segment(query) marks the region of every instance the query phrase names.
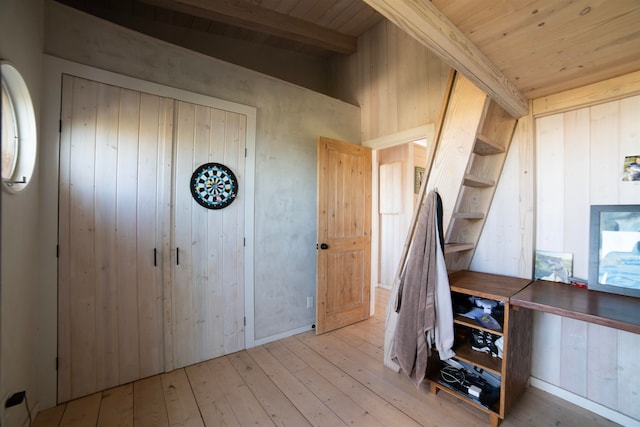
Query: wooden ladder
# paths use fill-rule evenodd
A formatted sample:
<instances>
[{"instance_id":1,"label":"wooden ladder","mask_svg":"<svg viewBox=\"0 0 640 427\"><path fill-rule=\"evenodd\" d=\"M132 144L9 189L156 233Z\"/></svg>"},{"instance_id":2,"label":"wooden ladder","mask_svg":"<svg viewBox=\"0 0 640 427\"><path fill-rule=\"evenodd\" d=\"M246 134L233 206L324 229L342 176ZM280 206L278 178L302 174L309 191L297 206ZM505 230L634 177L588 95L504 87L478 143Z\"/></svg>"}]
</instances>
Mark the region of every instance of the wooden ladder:
<instances>
[{"instance_id":1,"label":"wooden ladder","mask_svg":"<svg viewBox=\"0 0 640 427\"><path fill-rule=\"evenodd\" d=\"M401 274L413 236L417 217L426 195L430 190L437 190L443 200L443 218L445 242L445 258L448 272L468 269L481 234L487 216L515 129L517 120L462 75L453 71L436 131L435 140L436 147L428 173L428 178L420 190L416 207L396 278Z\"/></svg>"},{"instance_id":2,"label":"wooden ladder","mask_svg":"<svg viewBox=\"0 0 640 427\"><path fill-rule=\"evenodd\" d=\"M427 195L431 190L437 190L443 201L443 222L445 233L445 261L449 272L468 269L481 234L515 129L517 120L509 114L467 79L454 71L451 75L434 137L435 148L424 172L428 178L423 181L394 280L386 313L384 356L384 365L398 372L400 367L390 358L390 345L395 328L397 316L394 310L399 284L406 265L407 258L415 232L418 217Z\"/></svg>"}]
</instances>

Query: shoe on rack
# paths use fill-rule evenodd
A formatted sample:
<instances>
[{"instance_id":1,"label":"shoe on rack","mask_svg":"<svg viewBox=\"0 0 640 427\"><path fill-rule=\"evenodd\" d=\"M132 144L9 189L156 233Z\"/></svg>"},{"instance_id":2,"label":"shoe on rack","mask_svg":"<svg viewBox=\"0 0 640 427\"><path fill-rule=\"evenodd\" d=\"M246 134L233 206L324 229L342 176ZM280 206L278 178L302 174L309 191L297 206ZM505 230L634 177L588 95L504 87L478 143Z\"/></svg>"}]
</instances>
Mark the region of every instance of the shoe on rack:
<instances>
[{"instance_id":1,"label":"shoe on rack","mask_svg":"<svg viewBox=\"0 0 640 427\"><path fill-rule=\"evenodd\" d=\"M474 329L472 329L471 334L471 345L473 350L488 353L495 357L499 355L498 349L495 344L495 339L493 335L485 331Z\"/></svg>"}]
</instances>

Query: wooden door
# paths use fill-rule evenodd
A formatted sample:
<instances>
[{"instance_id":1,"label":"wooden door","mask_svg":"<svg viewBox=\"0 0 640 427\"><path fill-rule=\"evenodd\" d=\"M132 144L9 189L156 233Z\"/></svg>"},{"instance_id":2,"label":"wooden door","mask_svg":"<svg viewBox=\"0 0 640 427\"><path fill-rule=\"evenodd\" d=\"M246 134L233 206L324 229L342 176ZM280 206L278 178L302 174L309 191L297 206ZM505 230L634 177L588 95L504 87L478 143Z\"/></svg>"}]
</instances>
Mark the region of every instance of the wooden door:
<instances>
[{"instance_id":1,"label":"wooden door","mask_svg":"<svg viewBox=\"0 0 640 427\"><path fill-rule=\"evenodd\" d=\"M162 273L159 264L161 254L162 227L168 213L161 197L168 192L164 167L171 153L173 100L64 75L61 120L59 203L59 275L58 398L61 402L161 372L164 368Z\"/></svg>"},{"instance_id":2,"label":"wooden door","mask_svg":"<svg viewBox=\"0 0 640 427\"><path fill-rule=\"evenodd\" d=\"M209 107L178 101L176 119L176 146L174 160L172 248L171 264L170 306L171 320L167 322L167 371L240 350L244 348L244 219L244 165L246 134L246 116ZM224 164L234 173L239 183L238 195L232 203L223 209L208 209L196 203L191 194L189 184L193 171L203 164L212 162Z\"/></svg>"},{"instance_id":3,"label":"wooden door","mask_svg":"<svg viewBox=\"0 0 640 427\"><path fill-rule=\"evenodd\" d=\"M339 328L368 318L370 314L371 212L371 150L365 147L320 137L318 144L318 220L317 287L316 330L318 334Z\"/></svg>"}]
</instances>

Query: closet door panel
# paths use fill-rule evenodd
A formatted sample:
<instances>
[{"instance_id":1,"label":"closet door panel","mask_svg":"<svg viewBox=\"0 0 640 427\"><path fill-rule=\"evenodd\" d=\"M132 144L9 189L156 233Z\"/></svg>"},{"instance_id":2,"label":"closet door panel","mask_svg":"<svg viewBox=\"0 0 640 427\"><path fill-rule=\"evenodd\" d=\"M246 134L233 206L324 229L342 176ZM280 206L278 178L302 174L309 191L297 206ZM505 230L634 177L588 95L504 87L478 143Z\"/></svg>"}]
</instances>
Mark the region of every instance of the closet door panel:
<instances>
[{"instance_id":1,"label":"closet door panel","mask_svg":"<svg viewBox=\"0 0 640 427\"><path fill-rule=\"evenodd\" d=\"M173 368L181 367L239 350L244 348L244 324L237 319L244 319L243 303L244 299L242 271L238 272L237 265L242 265L243 255L243 203L239 197L230 205L223 209L206 209L195 202L190 194L189 185L193 171L202 164L212 162L222 163L232 169L241 184L241 176L244 166L244 158L239 158L238 151L244 152L245 141L244 130L237 127L243 116L208 107L178 102L177 127L176 134L174 198L174 225L173 242L179 250L179 263L175 263L172 283L173 331Z\"/></svg>"},{"instance_id":2,"label":"closet door panel","mask_svg":"<svg viewBox=\"0 0 640 427\"><path fill-rule=\"evenodd\" d=\"M223 262L217 269L222 272L224 319L224 347L227 354L235 352L245 348L244 321L244 248L242 241L244 234L244 194L245 188L241 185L244 181L244 163L246 140L246 116L225 112L225 119L226 124L225 133L225 150L224 155L225 163L234 170L240 183L240 188L237 201L232 204L230 210L224 209L222 217L223 247L228 256L225 255Z\"/></svg>"},{"instance_id":3,"label":"closet door panel","mask_svg":"<svg viewBox=\"0 0 640 427\"><path fill-rule=\"evenodd\" d=\"M64 387L72 392L69 398L90 393L96 384L96 332L95 251L94 197L95 141L97 107L96 102L98 86L92 82L76 82L73 86L74 92L67 107L73 123L78 123L71 130L68 179L69 189L66 197L69 227L63 227L68 230L68 235L61 236L61 260L68 265L67 291L60 294L70 296L65 305L67 318L71 325L82 325L82 327L71 327L69 331L61 334L69 337L69 348L65 350L65 359L62 366L69 369L68 377L71 384Z\"/></svg>"},{"instance_id":4,"label":"closet door panel","mask_svg":"<svg viewBox=\"0 0 640 427\"><path fill-rule=\"evenodd\" d=\"M98 97L96 123L95 169L94 175L100 182L95 188L95 223L96 243L95 247L96 261L96 328L95 332L96 342L95 354L96 388L100 389L113 385L118 377L119 361L118 304L118 285L117 270L111 267L117 264L117 239L116 235L117 225L117 183L115 179L110 179L118 165L118 136L120 109L120 90L114 86L98 85Z\"/></svg>"},{"instance_id":5,"label":"closet door panel","mask_svg":"<svg viewBox=\"0 0 640 427\"><path fill-rule=\"evenodd\" d=\"M193 305L196 297L192 284L193 280L191 232L192 228L192 199L189 187L189 182L193 168L195 129L195 105L179 102L177 106L176 133L177 144L173 161L175 168L173 191L175 201L172 219L174 226L172 240L173 256L172 260L173 270L171 283L173 344L173 365L171 369L190 364L189 361L196 360L194 356L195 346L194 331L198 314Z\"/></svg>"},{"instance_id":6,"label":"closet door panel","mask_svg":"<svg viewBox=\"0 0 640 427\"><path fill-rule=\"evenodd\" d=\"M162 293L162 273L159 266L154 266L153 249L159 247L167 212L160 200L170 189L165 187L166 180L158 166L166 164L166 142L172 139L173 101L65 75L63 86L60 174L59 259L59 401L65 401L160 372L164 369Z\"/></svg>"},{"instance_id":7,"label":"closet door panel","mask_svg":"<svg viewBox=\"0 0 640 427\"><path fill-rule=\"evenodd\" d=\"M138 204L138 161L140 101L140 93L122 89L120 96L117 166L115 174L117 188L116 211L117 282L118 286L117 300L118 314L118 336L119 384L138 378L139 347L138 312L138 261L137 252L138 216L144 207ZM141 268L145 260L141 260Z\"/></svg>"},{"instance_id":8,"label":"closet door panel","mask_svg":"<svg viewBox=\"0 0 640 427\"><path fill-rule=\"evenodd\" d=\"M138 299L139 349L139 376L143 378L164 370L163 280L162 268L162 253L163 227L169 224L170 214L169 202L163 202L164 198L170 198L170 169L166 167L167 160L171 158L173 131L173 100L142 93L141 97L140 133L138 155L138 175L137 186L139 210L137 220L139 235L137 249Z\"/></svg>"}]
</instances>

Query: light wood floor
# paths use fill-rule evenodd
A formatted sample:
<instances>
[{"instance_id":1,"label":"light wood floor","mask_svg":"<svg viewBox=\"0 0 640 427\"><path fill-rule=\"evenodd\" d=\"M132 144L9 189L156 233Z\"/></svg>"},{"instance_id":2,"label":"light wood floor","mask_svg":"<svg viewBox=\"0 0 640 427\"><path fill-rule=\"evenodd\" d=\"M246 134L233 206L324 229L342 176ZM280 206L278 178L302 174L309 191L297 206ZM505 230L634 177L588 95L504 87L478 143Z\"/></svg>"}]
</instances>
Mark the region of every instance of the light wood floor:
<instances>
[{"instance_id":1,"label":"light wood floor","mask_svg":"<svg viewBox=\"0 0 640 427\"><path fill-rule=\"evenodd\" d=\"M418 391L403 374L398 374L382 366L385 308L388 292L378 289L375 316L366 321L318 337L310 332L104 391L40 412L32 424L37 427L52 426L243 426L257 425L270 426L446 426L488 426L488 416L443 393L432 396L425 385ZM535 388L530 388L501 426L612 426L616 424Z\"/></svg>"}]
</instances>

